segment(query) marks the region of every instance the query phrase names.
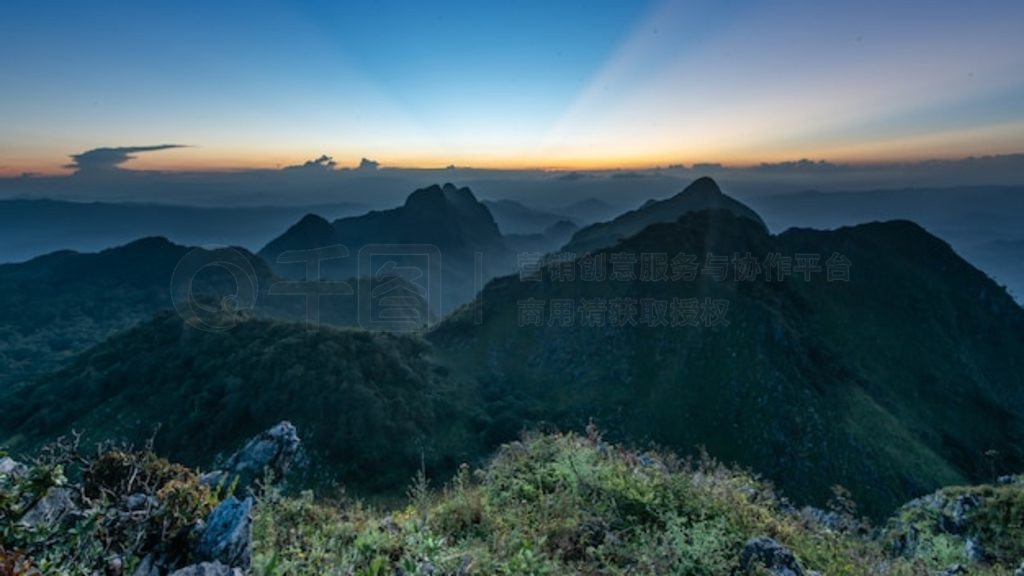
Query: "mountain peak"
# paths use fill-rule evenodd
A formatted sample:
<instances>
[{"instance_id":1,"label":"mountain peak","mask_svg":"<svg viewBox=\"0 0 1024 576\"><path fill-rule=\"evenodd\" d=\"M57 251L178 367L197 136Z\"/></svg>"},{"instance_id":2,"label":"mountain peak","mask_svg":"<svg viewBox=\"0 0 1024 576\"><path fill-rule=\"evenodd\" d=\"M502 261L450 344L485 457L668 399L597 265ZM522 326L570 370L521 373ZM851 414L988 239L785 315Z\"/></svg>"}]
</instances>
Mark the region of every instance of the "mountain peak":
<instances>
[{"instance_id":1,"label":"mountain peak","mask_svg":"<svg viewBox=\"0 0 1024 576\"><path fill-rule=\"evenodd\" d=\"M460 188L451 183L445 183L444 186L436 184L416 190L406 199L405 206L420 209L437 209L449 206L461 209L478 205L478 200L468 187Z\"/></svg>"},{"instance_id":2,"label":"mountain peak","mask_svg":"<svg viewBox=\"0 0 1024 576\"><path fill-rule=\"evenodd\" d=\"M136 255L152 256L152 255L183 250L185 248L174 243L162 236L150 236L141 238L120 246L113 247L100 251L99 254L109 258L115 258Z\"/></svg>"},{"instance_id":3,"label":"mountain peak","mask_svg":"<svg viewBox=\"0 0 1024 576\"><path fill-rule=\"evenodd\" d=\"M727 210L736 215L753 221L767 233L768 229L759 215L747 206L723 193L716 182L711 177L702 177L695 180L679 193L665 200L647 202L638 209L621 215L610 222L594 224L578 231L563 250L576 253L584 253L613 246L620 241L636 234L652 224L674 222L687 213L709 210Z\"/></svg>"},{"instance_id":4,"label":"mountain peak","mask_svg":"<svg viewBox=\"0 0 1024 576\"><path fill-rule=\"evenodd\" d=\"M432 184L432 185L418 189L411 193L406 199L404 207L417 207L438 206L446 203L445 195L445 191L439 184Z\"/></svg>"},{"instance_id":5,"label":"mountain peak","mask_svg":"<svg viewBox=\"0 0 1024 576\"><path fill-rule=\"evenodd\" d=\"M713 178L707 176L703 176L695 180L690 184L681 192L676 196L681 196L710 198L724 195Z\"/></svg>"},{"instance_id":6,"label":"mountain peak","mask_svg":"<svg viewBox=\"0 0 1024 576\"><path fill-rule=\"evenodd\" d=\"M319 215L312 213L308 213L297 222L295 226L303 228L316 227L318 226L329 225L328 221Z\"/></svg>"},{"instance_id":7,"label":"mountain peak","mask_svg":"<svg viewBox=\"0 0 1024 576\"><path fill-rule=\"evenodd\" d=\"M308 238L315 238L322 239L329 238L333 233L333 227L331 223L317 214L308 213L290 228L290 232L301 234Z\"/></svg>"}]
</instances>

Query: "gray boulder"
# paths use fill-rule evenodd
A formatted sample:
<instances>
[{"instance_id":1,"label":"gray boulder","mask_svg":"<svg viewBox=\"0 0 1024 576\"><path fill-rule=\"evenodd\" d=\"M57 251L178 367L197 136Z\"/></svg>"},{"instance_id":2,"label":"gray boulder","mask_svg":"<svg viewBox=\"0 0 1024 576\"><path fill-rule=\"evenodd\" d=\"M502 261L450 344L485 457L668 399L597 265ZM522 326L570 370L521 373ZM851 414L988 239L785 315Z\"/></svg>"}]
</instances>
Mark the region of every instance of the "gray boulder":
<instances>
[{"instance_id":1,"label":"gray boulder","mask_svg":"<svg viewBox=\"0 0 1024 576\"><path fill-rule=\"evenodd\" d=\"M961 534L965 532L969 524L968 515L974 510L981 506L981 500L977 495L971 494L964 494L953 499L951 506L947 506L947 513L940 518L940 523L946 532L953 534Z\"/></svg>"},{"instance_id":2,"label":"gray boulder","mask_svg":"<svg viewBox=\"0 0 1024 576\"><path fill-rule=\"evenodd\" d=\"M151 554L147 554L136 567L131 576L161 576L161 572L153 555Z\"/></svg>"},{"instance_id":3,"label":"gray boulder","mask_svg":"<svg viewBox=\"0 0 1024 576\"><path fill-rule=\"evenodd\" d=\"M850 520L837 512L808 506L801 509L801 514L805 522L813 523L832 531L837 532L846 532L852 530L853 526Z\"/></svg>"},{"instance_id":4,"label":"gray boulder","mask_svg":"<svg viewBox=\"0 0 1024 576\"><path fill-rule=\"evenodd\" d=\"M24 476L28 471L28 466L16 461L9 457L2 457L0 460L0 476L8 476L14 478L19 478Z\"/></svg>"},{"instance_id":5,"label":"gray boulder","mask_svg":"<svg viewBox=\"0 0 1024 576\"><path fill-rule=\"evenodd\" d=\"M170 576L243 576L243 571L238 568L233 568L225 565L219 562L205 562L184 567L171 573Z\"/></svg>"},{"instance_id":6,"label":"gray boulder","mask_svg":"<svg viewBox=\"0 0 1024 576\"><path fill-rule=\"evenodd\" d=\"M1024 576L1024 562L1022 562L1022 563L1018 569L1013 573L1013 576Z\"/></svg>"},{"instance_id":7,"label":"gray boulder","mask_svg":"<svg viewBox=\"0 0 1024 576\"><path fill-rule=\"evenodd\" d=\"M122 507L126 510L132 512L136 511L151 510L158 508L160 504L159 500L154 496L141 493L137 493L122 497Z\"/></svg>"},{"instance_id":8,"label":"gray boulder","mask_svg":"<svg viewBox=\"0 0 1024 576\"><path fill-rule=\"evenodd\" d=\"M987 555L983 547L973 538L967 538L965 545L965 555L969 563L974 564L981 564L987 562Z\"/></svg>"},{"instance_id":9,"label":"gray boulder","mask_svg":"<svg viewBox=\"0 0 1024 576\"><path fill-rule=\"evenodd\" d=\"M51 487L43 498L34 504L21 518L21 523L31 527L43 525L55 525L59 523L70 514L77 512L78 508L74 501L75 491L68 487Z\"/></svg>"},{"instance_id":10,"label":"gray boulder","mask_svg":"<svg viewBox=\"0 0 1024 576\"><path fill-rule=\"evenodd\" d=\"M740 561L742 570L748 573L758 573L758 569L766 570L770 574L774 576L804 576L805 573L795 556L785 547L770 537L757 537L747 541L742 549Z\"/></svg>"},{"instance_id":11,"label":"gray boulder","mask_svg":"<svg viewBox=\"0 0 1024 576\"><path fill-rule=\"evenodd\" d=\"M221 563L227 566L248 569L250 562L250 552L252 533L252 513L253 499L248 497L241 501L232 496L226 499L212 511L205 523L205 527L194 545L193 556L198 560Z\"/></svg>"},{"instance_id":12,"label":"gray boulder","mask_svg":"<svg viewBox=\"0 0 1024 576\"><path fill-rule=\"evenodd\" d=\"M287 421L282 422L254 437L228 459L219 470L203 475L202 481L213 486L230 483L238 479L237 488L244 494L255 493L257 483L269 472L273 480L278 481L284 477L299 453L301 443L294 425Z\"/></svg>"}]
</instances>

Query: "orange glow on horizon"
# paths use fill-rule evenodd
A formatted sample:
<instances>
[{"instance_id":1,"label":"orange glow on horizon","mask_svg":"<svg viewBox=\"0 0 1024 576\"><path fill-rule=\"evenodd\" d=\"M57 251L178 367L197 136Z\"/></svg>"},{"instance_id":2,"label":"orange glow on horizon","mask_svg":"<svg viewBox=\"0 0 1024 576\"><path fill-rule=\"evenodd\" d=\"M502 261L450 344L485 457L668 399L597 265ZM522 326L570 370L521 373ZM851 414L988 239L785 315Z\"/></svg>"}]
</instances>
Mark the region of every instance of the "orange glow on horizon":
<instances>
[{"instance_id":1,"label":"orange glow on horizon","mask_svg":"<svg viewBox=\"0 0 1024 576\"><path fill-rule=\"evenodd\" d=\"M764 153L706 155L676 153L654 154L589 155L566 153L540 158L480 155L452 161L435 154L379 155L369 153L364 156L380 162L381 169L442 170L452 166L462 169L486 170L566 172L573 171L654 170L675 165L720 164L727 168L744 169L766 163L794 161L802 159L863 166L908 163L930 160L958 160L966 157L1022 153L1016 137L1024 133L1024 125L1008 125L995 130L957 135L971 141L971 150L963 151L938 135L926 135L870 144L852 144L838 143L824 146L812 153L793 150ZM198 148L182 148L149 153L140 153L119 168L125 171L150 171L174 173L225 173L255 170L276 170L298 165L324 154L333 157L339 170L358 166L360 155L310 151L288 152L265 150L205 150ZM27 175L45 177L71 175L75 170L65 167L71 159L54 162L51 157L45 160L41 158L19 158L0 164L0 177L9 178Z\"/></svg>"}]
</instances>

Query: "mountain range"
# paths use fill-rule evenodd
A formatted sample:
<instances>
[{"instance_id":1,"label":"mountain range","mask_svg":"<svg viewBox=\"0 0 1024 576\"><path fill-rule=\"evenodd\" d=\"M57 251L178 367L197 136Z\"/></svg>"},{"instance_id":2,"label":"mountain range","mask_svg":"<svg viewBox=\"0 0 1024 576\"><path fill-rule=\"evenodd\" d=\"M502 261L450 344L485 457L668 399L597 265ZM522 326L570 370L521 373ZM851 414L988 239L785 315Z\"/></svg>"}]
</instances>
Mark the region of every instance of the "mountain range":
<instances>
[{"instance_id":1,"label":"mountain range","mask_svg":"<svg viewBox=\"0 0 1024 576\"><path fill-rule=\"evenodd\" d=\"M623 214L610 221L592 224L576 232L563 250L567 252L581 254L613 246L622 240L638 233L652 224L674 221L683 215L695 211L713 209L722 209L730 211L739 216L750 219L767 229L760 217L751 209L734 199L723 194L715 181L710 178L704 177L696 180L679 193L665 200L650 200L637 209Z\"/></svg>"},{"instance_id":2,"label":"mountain range","mask_svg":"<svg viewBox=\"0 0 1024 576\"><path fill-rule=\"evenodd\" d=\"M265 243L268 231L282 229L309 211L331 217L350 215L363 210L359 204L337 203L312 206L203 207L160 204L61 201L55 200L0 199L0 263L22 261L54 251L71 247L83 252L97 251L125 244L142 237L161 236L183 245L202 245L241 246L254 251Z\"/></svg>"},{"instance_id":3,"label":"mountain range","mask_svg":"<svg viewBox=\"0 0 1024 576\"><path fill-rule=\"evenodd\" d=\"M576 277L570 278L562 262L552 263L538 278L506 277L491 281L479 297L483 315L454 313L429 336L466 375L476 378L495 420L545 420L570 429L584 426L592 418L617 436L687 450L699 444L721 457L747 465L778 482L787 493L822 501L836 482L850 488L869 512L882 513L907 497L950 483L983 479L991 473L988 451L997 451L1001 465L1011 470L1024 467L1024 394L1020 386L1024 362L1024 312L1003 289L956 254L948 245L909 221L874 223L828 231L797 229L771 236L759 222L724 209L686 213L677 222L656 224L612 247L576 261ZM644 255L665 255L665 280L642 277ZM603 281L582 277L582 270L596 267ZM634 276L625 275L623 262L631 260Z\"/></svg>"},{"instance_id":4,"label":"mountain range","mask_svg":"<svg viewBox=\"0 0 1024 576\"><path fill-rule=\"evenodd\" d=\"M200 463L277 420L290 417L309 430L320 467L312 475L374 490L393 488L425 463L440 471L486 455L491 448L531 427L584 428L592 418L610 437L637 444L658 444L691 454L703 445L715 455L763 474L800 501L823 502L836 482L848 487L869 514L883 516L908 498L947 484L984 480L993 472L1024 469L1024 390L1024 310L999 286L922 227L905 220L868 223L826 231L796 228L772 235L756 212L722 193L714 180L700 179L675 196L576 232L563 255L516 274L512 248L487 209L468 189L447 185L419 189L399 208L331 221L309 214L255 255L232 248L232 262L248 262L259 281L258 306L244 314L222 304L238 291L232 277L215 270L199 275L197 294L209 298L212 321L227 316L233 328L217 332L162 310L174 303L169 278L190 249L155 238L97 254L57 253L22 264L0 266L0 285L10 295L0 310L7 333L0 401L11 407L0 427L0 440L13 450L29 449L73 429L88 429L91 439L114 436L143 441L158 421L174 434L159 447L188 463ZM436 327L410 335L303 325L307 300L262 289L283 279L302 280L309 271L287 253L336 245L347 245L350 257L329 261L317 279L377 281L377 270L360 270L358 251L374 244L425 244L437 247L443 260L428 264L453 282L445 316ZM478 292L456 265L473 263L477 251L485 254L484 284ZM351 325L358 313L351 297L330 323Z\"/></svg>"},{"instance_id":5,"label":"mountain range","mask_svg":"<svg viewBox=\"0 0 1024 576\"><path fill-rule=\"evenodd\" d=\"M469 189L447 184L431 186L414 191L400 207L337 220L330 222L313 215L306 216L258 252L278 275L287 278L305 279L306 269L302 263L284 263L281 256L287 252L306 251L341 245L348 256L323 261L320 268L321 278L341 278L371 276L379 272L371 258L360 260L359 255L364 248L382 247L388 257L380 261L393 263L398 268L418 268L426 278L441 278L437 311L445 312L471 299L485 280L514 269L515 258L487 207L478 201Z\"/></svg>"},{"instance_id":6,"label":"mountain range","mask_svg":"<svg viewBox=\"0 0 1024 576\"><path fill-rule=\"evenodd\" d=\"M412 303L408 306L429 315L423 296L403 279L394 277L346 279L341 290L338 285L292 286L275 276L261 258L240 247L208 249L177 245L161 237L150 237L96 253L60 251L22 263L0 265L0 290L6 295L0 302L0 389L13 383L31 380L67 364L75 355L165 310L176 309L195 326L217 331L229 328L235 320L225 319L221 313L232 311L240 318L257 317L303 323L312 322L338 326L353 326L359 324L359 297L371 307L382 297L374 295L374 289L383 284L398 284ZM317 306L311 311L309 292L318 291Z\"/></svg>"}]
</instances>

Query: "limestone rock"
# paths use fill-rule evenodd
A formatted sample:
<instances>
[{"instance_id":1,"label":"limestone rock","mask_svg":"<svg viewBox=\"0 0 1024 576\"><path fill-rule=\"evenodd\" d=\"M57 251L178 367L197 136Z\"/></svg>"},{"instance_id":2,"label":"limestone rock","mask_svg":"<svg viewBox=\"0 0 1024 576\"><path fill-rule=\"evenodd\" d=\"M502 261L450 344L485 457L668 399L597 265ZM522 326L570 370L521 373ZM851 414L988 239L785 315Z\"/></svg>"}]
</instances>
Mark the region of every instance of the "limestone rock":
<instances>
[{"instance_id":1,"label":"limestone rock","mask_svg":"<svg viewBox=\"0 0 1024 576\"><path fill-rule=\"evenodd\" d=\"M248 497L241 501L232 496L223 501L207 518L204 530L195 543L193 554L195 558L206 561L216 561L232 567L248 568L250 564L250 552L252 533L252 513L253 499Z\"/></svg>"},{"instance_id":2,"label":"limestone rock","mask_svg":"<svg viewBox=\"0 0 1024 576\"><path fill-rule=\"evenodd\" d=\"M759 537L748 540L741 551L741 568L748 573L757 573L758 569L763 569L773 576L804 576L805 573L798 561L791 551L770 537Z\"/></svg>"}]
</instances>

